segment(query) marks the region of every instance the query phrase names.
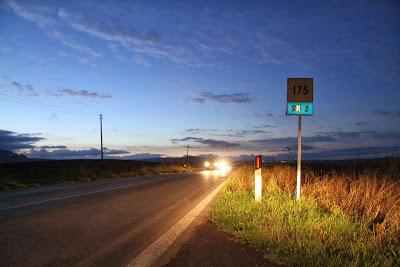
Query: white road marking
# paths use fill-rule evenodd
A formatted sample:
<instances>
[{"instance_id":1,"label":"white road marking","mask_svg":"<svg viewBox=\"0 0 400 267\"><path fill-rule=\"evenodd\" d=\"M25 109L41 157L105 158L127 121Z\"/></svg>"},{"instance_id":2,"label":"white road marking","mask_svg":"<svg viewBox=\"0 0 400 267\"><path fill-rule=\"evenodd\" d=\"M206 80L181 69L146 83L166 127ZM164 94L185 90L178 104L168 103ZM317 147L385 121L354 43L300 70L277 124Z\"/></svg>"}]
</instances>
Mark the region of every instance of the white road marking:
<instances>
[{"instance_id":1,"label":"white road marking","mask_svg":"<svg viewBox=\"0 0 400 267\"><path fill-rule=\"evenodd\" d=\"M218 193L226 182L223 182L208 195L195 207L159 238L149 246L128 264L127 267L144 267L149 266L161 255L165 252L167 248L171 246L171 245L194 220L200 213L211 201Z\"/></svg>"},{"instance_id":2,"label":"white road marking","mask_svg":"<svg viewBox=\"0 0 400 267\"><path fill-rule=\"evenodd\" d=\"M165 178L163 179L158 179L150 181L140 182L142 183L137 183L121 186L103 189L95 191L85 193L69 195L69 196L55 198L38 201L17 205L1 208L0 211L2 211L19 208L26 207L34 205L41 204L54 201L63 200L67 199L72 198L89 195L99 193L113 190L118 189L135 186L139 185L143 185L157 182L160 181L167 180L170 178Z\"/></svg>"}]
</instances>

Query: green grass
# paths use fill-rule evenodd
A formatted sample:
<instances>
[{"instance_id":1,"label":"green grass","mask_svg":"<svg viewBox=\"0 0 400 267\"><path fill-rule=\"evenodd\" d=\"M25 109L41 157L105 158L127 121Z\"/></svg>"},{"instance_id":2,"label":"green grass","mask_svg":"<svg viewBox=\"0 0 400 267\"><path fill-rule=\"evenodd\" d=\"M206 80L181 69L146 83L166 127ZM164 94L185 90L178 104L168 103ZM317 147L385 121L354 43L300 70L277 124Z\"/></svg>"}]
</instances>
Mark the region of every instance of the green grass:
<instances>
[{"instance_id":1,"label":"green grass","mask_svg":"<svg viewBox=\"0 0 400 267\"><path fill-rule=\"evenodd\" d=\"M282 189L274 178L265 180L262 202L255 202L253 193L248 186L251 179L251 172L241 169L233 173L215 205L211 219L221 228L226 230L247 241L264 252L266 256L277 262L292 266L400 266L400 232L396 224L388 225L387 231L383 234L374 230L362 217L354 215L356 213L344 212L336 203L329 206L323 205L313 197L306 197L299 201L294 200L293 196ZM249 180L243 179L243 173L247 173Z\"/></svg>"},{"instance_id":2,"label":"green grass","mask_svg":"<svg viewBox=\"0 0 400 267\"><path fill-rule=\"evenodd\" d=\"M102 161L98 160L59 160L55 161L36 161L28 162L6 163L0 164L0 190L33 186L38 186L62 183L75 183L85 181L145 175L168 173L175 173L196 171L196 168L184 168L183 164L175 163L162 164L158 163L144 162L137 161L107 160Z\"/></svg>"}]
</instances>

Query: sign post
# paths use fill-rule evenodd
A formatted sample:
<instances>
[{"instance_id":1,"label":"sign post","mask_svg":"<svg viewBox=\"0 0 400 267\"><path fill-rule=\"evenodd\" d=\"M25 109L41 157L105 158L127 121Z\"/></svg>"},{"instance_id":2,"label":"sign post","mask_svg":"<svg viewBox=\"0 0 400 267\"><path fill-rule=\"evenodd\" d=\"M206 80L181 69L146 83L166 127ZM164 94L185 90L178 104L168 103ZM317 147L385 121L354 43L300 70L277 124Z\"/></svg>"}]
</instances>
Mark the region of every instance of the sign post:
<instances>
[{"instance_id":1,"label":"sign post","mask_svg":"<svg viewBox=\"0 0 400 267\"><path fill-rule=\"evenodd\" d=\"M261 201L262 195L262 171L261 173L262 167L262 155L258 155L255 159L255 201Z\"/></svg>"},{"instance_id":2,"label":"sign post","mask_svg":"<svg viewBox=\"0 0 400 267\"><path fill-rule=\"evenodd\" d=\"M302 140L302 115L298 115L298 148L297 167L297 178L296 195L296 199L299 200L301 196L301 166Z\"/></svg>"},{"instance_id":3,"label":"sign post","mask_svg":"<svg viewBox=\"0 0 400 267\"><path fill-rule=\"evenodd\" d=\"M287 78L287 115L298 115L298 144L297 171L296 194L296 198L298 201L301 197L301 161L302 139L302 115L313 116L313 78Z\"/></svg>"}]
</instances>

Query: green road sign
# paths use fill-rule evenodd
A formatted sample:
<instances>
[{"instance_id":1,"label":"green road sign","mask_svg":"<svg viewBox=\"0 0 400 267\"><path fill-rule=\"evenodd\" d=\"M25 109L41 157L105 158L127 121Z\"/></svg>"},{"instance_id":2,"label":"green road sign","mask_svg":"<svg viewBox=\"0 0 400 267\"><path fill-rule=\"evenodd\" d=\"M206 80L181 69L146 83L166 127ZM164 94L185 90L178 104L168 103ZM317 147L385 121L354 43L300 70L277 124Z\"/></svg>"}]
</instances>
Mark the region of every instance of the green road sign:
<instances>
[{"instance_id":1,"label":"green road sign","mask_svg":"<svg viewBox=\"0 0 400 267\"><path fill-rule=\"evenodd\" d=\"M288 102L287 105L287 115L313 115L313 103L311 102Z\"/></svg>"}]
</instances>

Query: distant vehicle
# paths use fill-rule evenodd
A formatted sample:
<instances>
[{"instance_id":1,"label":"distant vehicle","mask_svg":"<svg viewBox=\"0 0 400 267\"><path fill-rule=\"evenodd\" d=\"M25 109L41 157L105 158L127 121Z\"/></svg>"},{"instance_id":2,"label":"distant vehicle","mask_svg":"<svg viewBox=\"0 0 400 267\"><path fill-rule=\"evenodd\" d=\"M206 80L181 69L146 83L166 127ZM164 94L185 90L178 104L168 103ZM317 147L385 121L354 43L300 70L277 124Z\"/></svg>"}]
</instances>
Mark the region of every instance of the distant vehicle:
<instances>
[{"instance_id":1,"label":"distant vehicle","mask_svg":"<svg viewBox=\"0 0 400 267\"><path fill-rule=\"evenodd\" d=\"M207 170L211 170L215 169L215 165L214 163L216 162L208 160L204 162L204 168Z\"/></svg>"},{"instance_id":2,"label":"distant vehicle","mask_svg":"<svg viewBox=\"0 0 400 267\"><path fill-rule=\"evenodd\" d=\"M204 162L204 166L205 170L217 170L222 172L226 172L231 170L231 167L227 161L223 160L216 160L212 161L208 160Z\"/></svg>"}]
</instances>

